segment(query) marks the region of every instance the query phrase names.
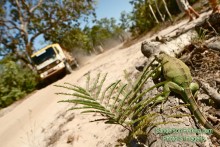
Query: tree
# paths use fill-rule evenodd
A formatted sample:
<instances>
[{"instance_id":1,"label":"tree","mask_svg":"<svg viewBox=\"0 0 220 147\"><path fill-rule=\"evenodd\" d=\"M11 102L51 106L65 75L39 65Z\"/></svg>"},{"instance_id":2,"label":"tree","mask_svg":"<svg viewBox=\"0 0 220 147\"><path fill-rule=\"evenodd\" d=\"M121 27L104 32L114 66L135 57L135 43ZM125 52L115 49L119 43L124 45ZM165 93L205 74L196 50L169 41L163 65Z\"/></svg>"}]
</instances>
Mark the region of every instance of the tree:
<instances>
[{"instance_id":1,"label":"tree","mask_svg":"<svg viewBox=\"0 0 220 147\"><path fill-rule=\"evenodd\" d=\"M82 50L88 53L92 50L93 50L91 43L91 40L89 34L90 28L86 27L82 30L81 28L73 28L67 32L63 33L63 37L56 41L62 46L62 47L69 51L78 50Z\"/></svg>"},{"instance_id":2,"label":"tree","mask_svg":"<svg viewBox=\"0 0 220 147\"><path fill-rule=\"evenodd\" d=\"M149 7L149 5L153 6L151 4L148 0L131 0L130 3L132 6L133 4L133 9L131 13L131 19L132 23L131 30L132 34L135 35L140 34L150 29L154 26L155 26L155 21L154 17L153 17Z\"/></svg>"},{"instance_id":3,"label":"tree","mask_svg":"<svg viewBox=\"0 0 220 147\"><path fill-rule=\"evenodd\" d=\"M130 0L130 4L133 5L133 9L131 13L131 23L132 25L130 29L133 35L135 36L150 30L151 29L157 24L161 21L169 20L173 21L172 16L173 15L178 14L180 11L177 5L176 1L166 0ZM199 0L187 0L191 3L189 4L192 4Z\"/></svg>"},{"instance_id":4,"label":"tree","mask_svg":"<svg viewBox=\"0 0 220 147\"><path fill-rule=\"evenodd\" d=\"M131 15L130 14L125 12L126 11L122 11L120 17L120 21L119 25L121 29L126 30L124 31L128 30L128 29L130 26Z\"/></svg>"},{"instance_id":5,"label":"tree","mask_svg":"<svg viewBox=\"0 0 220 147\"><path fill-rule=\"evenodd\" d=\"M93 46L102 45L104 44L106 40L111 39L120 39L121 36L124 31L124 29L120 27L120 24L117 24L115 19L113 18L103 18L99 20L98 20L94 26L92 27L91 31L91 35L90 35L92 40Z\"/></svg>"},{"instance_id":6,"label":"tree","mask_svg":"<svg viewBox=\"0 0 220 147\"><path fill-rule=\"evenodd\" d=\"M37 37L43 35L44 39L49 41L55 38L58 39L62 37L61 32L65 32L74 27L79 26L79 19L84 18L94 12L94 8L95 2L92 0L62 0L64 1L56 0L9 0L0 2L2 3L0 11L0 29L1 33L0 38L0 55L3 56L10 54L16 55L17 58L23 60L26 64L30 63L28 59L34 50L33 45Z\"/></svg>"},{"instance_id":7,"label":"tree","mask_svg":"<svg viewBox=\"0 0 220 147\"><path fill-rule=\"evenodd\" d=\"M96 52L95 48L101 45L101 46L105 45L106 41L110 39L120 39L122 42L125 37L123 35L125 29L121 27L121 24L117 24L115 19L113 18L101 18L100 20L96 20L94 25L91 27L85 26L83 29L78 26L69 29L65 31L64 29L56 32L59 37L49 39L53 42L57 42L58 43L64 48L70 51L72 51L76 49L80 49L87 52L87 53Z\"/></svg>"}]
</instances>

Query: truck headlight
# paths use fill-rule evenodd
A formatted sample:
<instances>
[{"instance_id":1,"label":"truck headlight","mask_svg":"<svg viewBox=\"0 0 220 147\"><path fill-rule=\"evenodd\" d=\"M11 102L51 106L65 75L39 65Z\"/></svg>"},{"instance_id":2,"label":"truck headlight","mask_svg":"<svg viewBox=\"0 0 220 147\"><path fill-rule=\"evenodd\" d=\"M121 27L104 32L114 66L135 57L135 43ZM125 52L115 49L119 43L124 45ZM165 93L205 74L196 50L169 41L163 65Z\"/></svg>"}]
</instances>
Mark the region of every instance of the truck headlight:
<instances>
[{"instance_id":1,"label":"truck headlight","mask_svg":"<svg viewBox=\"0 0 220 147\"><path fill-rule=\"evenodd\" d=\"M56 60L56 64L59 64L61 61L60 60Z\"/></svg>"},{"instance_id":2,"label":"truck headlight","mask_svg":"<svg viewBox=\"0 0 220 147\"><path fill-rule=\"evenodd\" d=\"M40 75L41 78L47 77L45 76L49 73L47 72L45 72L41 74Z\"/></svg>"},{"instance_id":3,"label":"truck headlight","mask_svg":"<svg viewBox=\"0 0 220 147\"><path fill-rule=\"evenodd\" d=\"M43 78L44 78L44 74L40 74L40 77Z\"/></svg>"},{"instance_id":4,"label":"truck headlight","mask_svg":"<svg viewBox=\"0 0 220 147\"><path fill-rule=\"evenodd\" d=\"M65 67L64 63L60 63L58 66L61 68Z\"/></svg>"}]
</instances>

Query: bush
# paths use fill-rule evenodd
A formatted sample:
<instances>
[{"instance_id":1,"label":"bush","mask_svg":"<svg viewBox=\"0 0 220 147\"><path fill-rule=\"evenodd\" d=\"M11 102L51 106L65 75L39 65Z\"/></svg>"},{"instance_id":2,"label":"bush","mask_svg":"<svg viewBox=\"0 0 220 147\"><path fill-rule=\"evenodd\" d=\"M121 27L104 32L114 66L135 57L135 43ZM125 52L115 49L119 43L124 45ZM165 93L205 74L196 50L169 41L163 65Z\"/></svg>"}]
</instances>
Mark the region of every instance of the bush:
<instances>
[{"instance_id":1,"label":"bush","mask_svg":"<svg viewBox=\"0 0 220 147\"><path fill-rule=\"evenodd\" d=\"M11 104L15 101L20 99L26 95L28 93L34 90L37 84L36 75L31 70L26 67L22 67L22 65L10 60L9 61L5 61L0 63L0 107L5 107Z\"/></svg>"}]
</instances>

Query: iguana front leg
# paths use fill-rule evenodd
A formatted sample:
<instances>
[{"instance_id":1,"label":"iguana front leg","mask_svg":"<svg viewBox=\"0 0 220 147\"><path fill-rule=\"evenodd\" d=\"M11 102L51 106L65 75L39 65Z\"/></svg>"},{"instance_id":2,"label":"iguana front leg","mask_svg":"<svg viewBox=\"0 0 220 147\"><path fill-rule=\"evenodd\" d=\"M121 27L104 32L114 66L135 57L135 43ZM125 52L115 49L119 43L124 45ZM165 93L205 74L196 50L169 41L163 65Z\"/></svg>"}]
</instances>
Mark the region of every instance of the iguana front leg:
<instances>
[{"instance_id":1,"label":"iguana front leg","mask_svg":"<svg viewBox=\"0 0 220 147\"><path fill-rule=\"evenodd\" d=\"M165 102L170 94L171 91L173 91L177 93L181 94L185 91L184 90L182 87L171 81L168 82L164 85L163 90L164 94L162 96L158 97L157 102L163 102L161 103Z\"/></svg>"},{"instance_id":2,"label":"iguana front leg","mask_svg":"<svg viewBox=\"0 0 220 147\"><path fill-rule=\"evenodd\" d=\"M171 90L172 91L179 94L183 96L185 94L184 89L184 88L175 83L171 81L170 81L165 84L163 89L164 95L163 95L159 97L158 97L157 101L159 102L163 102L161 103L165 102L170 94ZM196 93L199 88L199 87L197 83L191 83L190 86L190 90L192 91L193 95Z\"/></svg>"}]
</instances>

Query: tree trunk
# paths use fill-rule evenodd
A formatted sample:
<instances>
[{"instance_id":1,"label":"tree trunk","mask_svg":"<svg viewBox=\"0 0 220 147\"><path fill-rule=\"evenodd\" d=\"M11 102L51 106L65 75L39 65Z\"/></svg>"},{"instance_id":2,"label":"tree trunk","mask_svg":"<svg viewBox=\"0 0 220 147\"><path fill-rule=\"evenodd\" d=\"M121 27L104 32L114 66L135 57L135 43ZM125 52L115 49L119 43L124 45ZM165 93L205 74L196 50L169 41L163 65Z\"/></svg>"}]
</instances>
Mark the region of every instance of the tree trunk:
<instances>
[{"instance_id":1,"label":"tree trunk","mask_svg":"<svg viewBox=\"0 0 220 147\"><path fill-rule=\"evenodd\" d=\"M164 22L165 20L165 15L161 15L163 14L161 13L157 4L157 0L154 0L155 5L158 13L159 13L160 16L162 21Z\"/></svg>"},{"instance_id":2,"label":"tree trunk","mask_svg":"<svg viewBox=\"0 0 220 147\"><path fill-rule=\"evenodd\" d=\"M149 3L149 7L154 18L156 22L156 23L160 23L159 22L152 8L150 4Z\"/></svg>"},{"instance_id":3,"label":"tree trunk","mask_svg":"<svg viewBox=\"0 0 220 147\"><path fill-rule=\"evenodd\" d=\"M30 56L28 57L27 53L22 53L22 54L18 52L19 51L15 48L12 49L12 54L16 56L16 59L22 61L26 67L31 68L29 69L34 70L34 66L29 59L30 59Z\"/></svg>"},{"instance_id":4,"label":"tree trunk","mask_svg":"<svg viewBox=\"0 0 220 147\"><path fill-rule=\"evenodd\" d=\"M32 50L33 44L31 43L27 43L26 46L26 51L29 57L31 57L31 56L33 53L33 48Z\"/></svg>"},{"instance_id":5,"label":"tree trunk","mask_svg":"<svg viewBox=\"0 0 220 147\"><path fill-rule=\"evenodd\" d=\"M163 3L166 11L171 21L173 21L172 17L169 11L165 0L162 0Z\"/></svg>"}]
</instances>

